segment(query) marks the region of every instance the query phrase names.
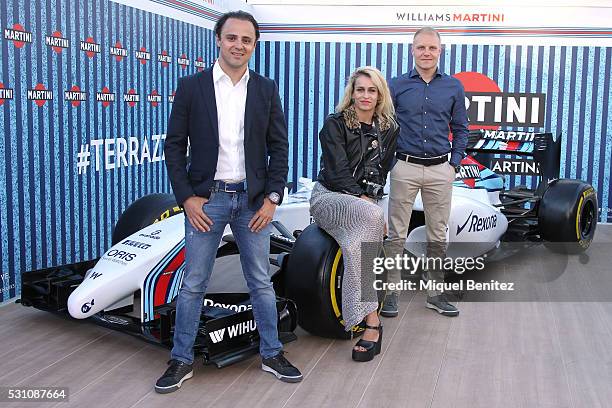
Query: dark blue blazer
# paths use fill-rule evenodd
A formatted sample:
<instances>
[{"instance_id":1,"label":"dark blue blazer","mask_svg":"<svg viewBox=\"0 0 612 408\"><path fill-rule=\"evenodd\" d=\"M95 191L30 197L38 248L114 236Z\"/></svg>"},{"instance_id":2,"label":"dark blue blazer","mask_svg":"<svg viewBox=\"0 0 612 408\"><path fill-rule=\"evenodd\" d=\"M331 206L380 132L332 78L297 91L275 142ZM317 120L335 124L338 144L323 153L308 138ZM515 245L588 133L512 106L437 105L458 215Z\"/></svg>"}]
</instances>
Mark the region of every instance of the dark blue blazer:
<instances>
[{"instance_id":1,"label":"dark blue blazer","mask_svg":"<svg viewBox=\"0 0 612 408\"><path fill-rule=\"evenodd\" d=\"M167 130L164 151L167 170L177 202L180 206L189 197L195 195L208 198L213 183L217 165L219 141L217 113L212 67L199 73L179 79ZM245 167L246 171L249 208L258 209L263 203L264 198L271 192L277 192L282 198L287 179L288 167L288 147L287 128L277 87L274 81L250 70L245 108L244 135ZM186 156L189 140L191 150L190 159Z\"/></svg>"}]
</instances>

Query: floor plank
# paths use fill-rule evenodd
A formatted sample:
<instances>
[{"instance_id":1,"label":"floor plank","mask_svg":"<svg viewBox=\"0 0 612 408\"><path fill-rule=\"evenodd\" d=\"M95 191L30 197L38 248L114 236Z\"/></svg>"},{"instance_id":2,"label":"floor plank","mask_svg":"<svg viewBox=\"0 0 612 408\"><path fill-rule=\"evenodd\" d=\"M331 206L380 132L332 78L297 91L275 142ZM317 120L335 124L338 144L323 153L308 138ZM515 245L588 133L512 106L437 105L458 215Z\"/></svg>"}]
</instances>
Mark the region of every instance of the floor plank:
<instances>
[{"instance_id":1,"label":"floor plank","mask_svg":"<svg viewBox=\"0 0 612 408\"><path fill-rule=\"evenodd\" d=\"M512 301L512 294L507 295L504 302L484 302L486 295L459 303L461 313L456 319L440 316L424 307L425 293L402 294L399 318L384 319L383 354L368 363L355 363L349 358L353 342L318 338L297 329L298 340L285 346L289 357L307 376L301 384L284 384L260 370L260 358L255 357L223 369L196 364L194 378L186 382L180 391L169 395L157 395L152 386L165 369L169 354L167 349L145 343L136 338L85 322L79 322L15 304L0 306L0 385L46 386L69 385L71 395L68 403L38 405L30 403L0 403L1 407L154 407L181 406L240 407L470 407L608 407L612 398L612 279L610 273L610 251L605 244L598 244L585 255L567 258L560 273L550 264L546 248L538 248L490 270L505 279L524 280L527 289ZM612 226L599 225L596 242L612 242Z\"/></svg>"},{"instance_id":2,"label":"floor plank","mask_svg":"<svg viewBox=\"0 0 612 408\"><path fill-rule=\"evenodd\" d=\"M273 375L262 372L259 361L256 361L245 373L240 382L236 382L214 401L206 406L223 407L249 406L253 408L282 406L301 385L279 382ZM320 360L325 357L329 349L335 341L331 339L322 338L311 335L299 328L296 333L299 340L285 345L286 357L307 377L313 375L312 371Z\"/></svg>"},{"instance_id":3,"label":"floor plank","mask_svg":"<svg viewBox=\"0 0 612 408\"><path fill-rule=\"evenodd\" d=\"M559 358L550 356L515 355L500 351L481 351L476 346L470 350L448 349L437 383L431 407L438 408L453 406L460 407L492 407L525 408L540 407L559 408L572 406L562 362Z\"/></svg>"}]
</instances>

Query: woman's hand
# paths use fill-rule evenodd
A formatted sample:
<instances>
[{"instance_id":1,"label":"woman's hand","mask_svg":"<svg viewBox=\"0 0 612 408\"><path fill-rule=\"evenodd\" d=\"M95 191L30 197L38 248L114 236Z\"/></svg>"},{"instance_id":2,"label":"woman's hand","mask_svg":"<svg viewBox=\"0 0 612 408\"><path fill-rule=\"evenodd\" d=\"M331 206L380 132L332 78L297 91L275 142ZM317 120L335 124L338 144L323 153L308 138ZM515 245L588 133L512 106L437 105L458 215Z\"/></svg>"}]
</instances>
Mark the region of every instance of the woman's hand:
<instances>
[{"instance_id":1,"label":"woman's hand","mask_svg":"<svg viewBox=\"0 0 612 408\"><path fill-rule=\"evenodd\" d=\"M359 197L361 198L372 203L375 203L374 199L371 198L364 194L363 194Z\"/></svg>"}]
</instances>

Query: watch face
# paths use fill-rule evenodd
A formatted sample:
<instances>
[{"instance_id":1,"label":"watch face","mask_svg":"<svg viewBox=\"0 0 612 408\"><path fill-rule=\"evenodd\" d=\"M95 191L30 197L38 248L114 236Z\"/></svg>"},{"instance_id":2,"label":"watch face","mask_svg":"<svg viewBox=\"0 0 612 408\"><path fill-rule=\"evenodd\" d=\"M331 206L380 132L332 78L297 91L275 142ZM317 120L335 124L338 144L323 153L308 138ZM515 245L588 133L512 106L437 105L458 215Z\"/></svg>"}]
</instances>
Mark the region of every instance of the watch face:
<instances>
[{"instance_id":1,"label":"watch face","mask_svg":"<svg viewBox=\"0 0 612 408\"><path fill-rule=\"evenodd\" d=\"M280 202L280 196L278 193L274 192L271 192L268 197L272 203L277 204Z\"/></svg>"}]
</instances>

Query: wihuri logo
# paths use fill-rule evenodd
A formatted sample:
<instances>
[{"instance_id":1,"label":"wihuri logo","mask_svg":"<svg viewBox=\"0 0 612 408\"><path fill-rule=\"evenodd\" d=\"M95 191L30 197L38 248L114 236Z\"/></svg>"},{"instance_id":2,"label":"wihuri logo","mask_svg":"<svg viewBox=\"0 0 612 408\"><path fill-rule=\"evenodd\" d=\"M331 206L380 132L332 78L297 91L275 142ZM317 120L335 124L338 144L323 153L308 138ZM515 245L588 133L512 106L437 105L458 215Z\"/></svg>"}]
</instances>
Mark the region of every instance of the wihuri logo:
<instances>
[{"instance_id":1,"label":"wihuri logo","mask_svg":"<svg viewBox=\"0 0 612 408\"><path fill-rule=\"evenodd\" d=\"M214 344L221 342L224 338L225 333L227 328L228 339L245 334L256 330L256 324L254 320L249 320L249 321L238 323L233 325L226 328L222 328L212 332L208 334L211 340Z\"/></svg>"}]
</instances>

